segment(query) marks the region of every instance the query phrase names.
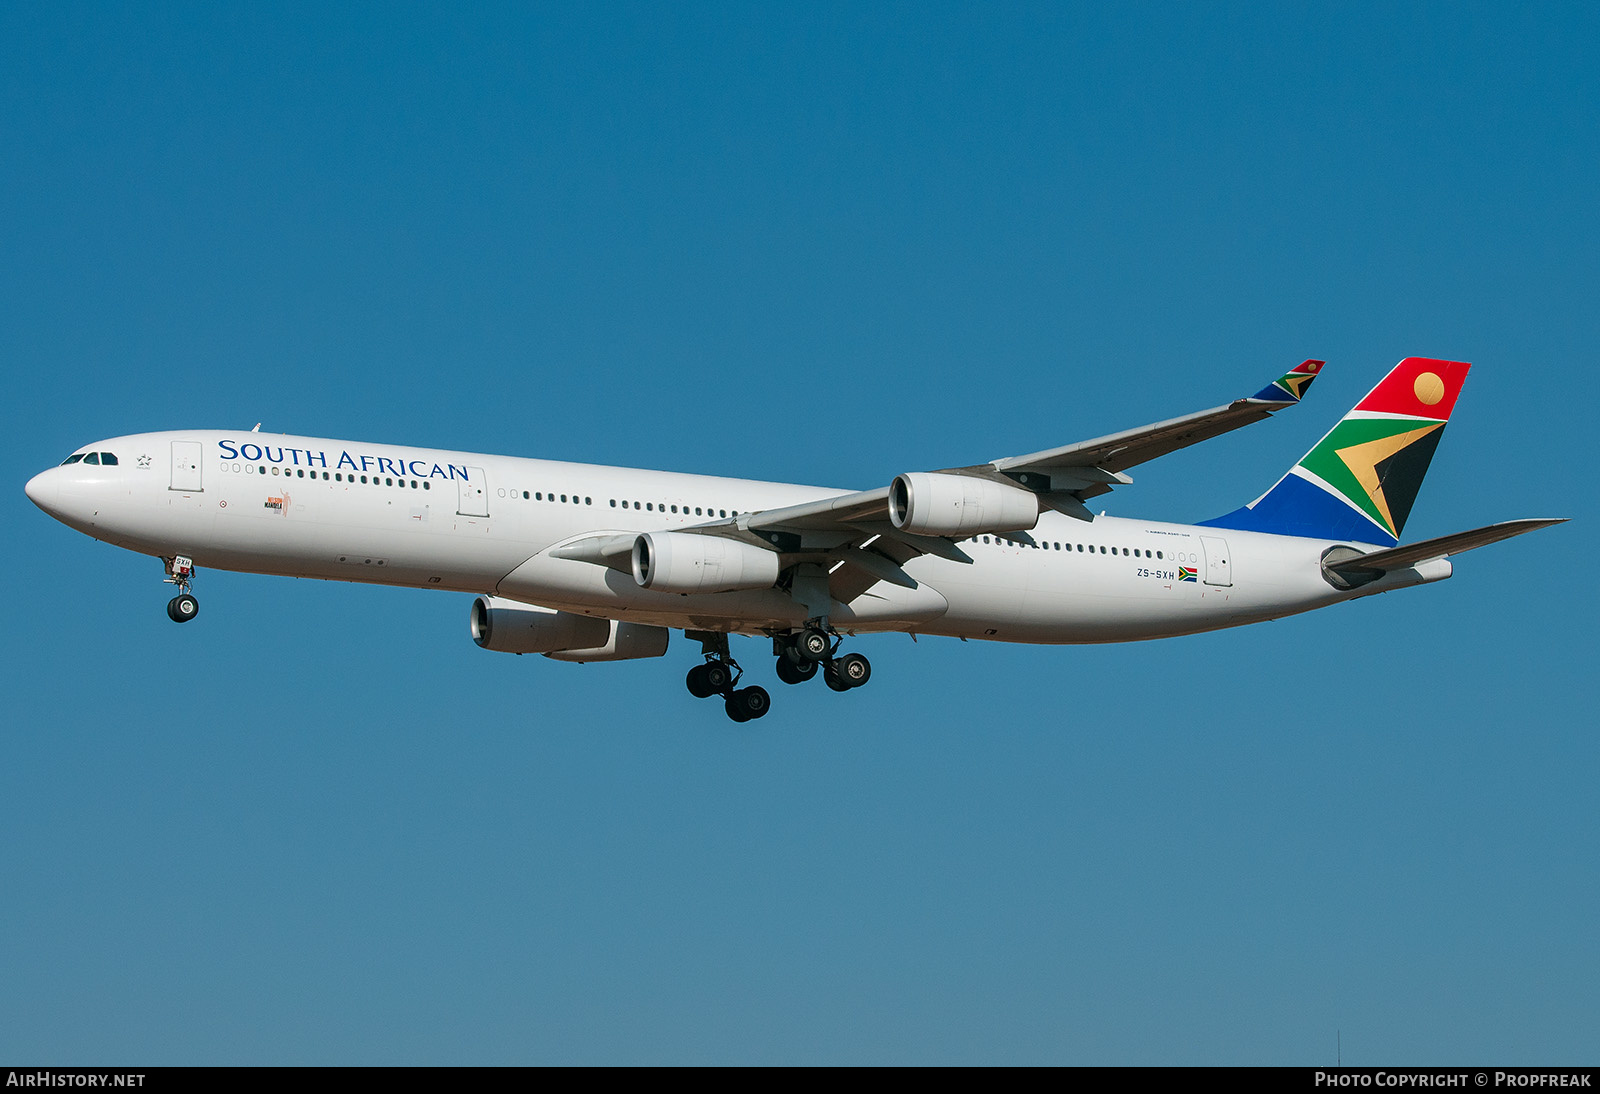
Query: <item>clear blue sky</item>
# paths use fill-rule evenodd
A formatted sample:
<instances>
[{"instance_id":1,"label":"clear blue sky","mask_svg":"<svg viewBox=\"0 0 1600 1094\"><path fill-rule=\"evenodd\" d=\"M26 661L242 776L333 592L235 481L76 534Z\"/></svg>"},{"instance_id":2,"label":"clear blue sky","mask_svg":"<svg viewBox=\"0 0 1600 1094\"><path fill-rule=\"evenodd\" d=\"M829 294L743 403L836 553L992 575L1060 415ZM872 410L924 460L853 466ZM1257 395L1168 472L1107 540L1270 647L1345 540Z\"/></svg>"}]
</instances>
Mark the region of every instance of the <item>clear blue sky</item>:
<instances>
[{"instance_id":1,"label":"clear blue sky","mask_svg":"<svg viewBox=\"0 0 1600 1094\"><path fill-rule=\"evenodd\" d=\"M0 758L0 1060L14 1062L1329 1062L1380 1063L1594 1063L1600 1024L1600 822L1597 818L1593 439L1600 157L1600 19L1593 5L614 6L427 7L7 5L0 11L0 359L6 375L3 520L12 577L0 638L7 703ZM1394 363L1409 354L1476 362L1407 531L1419 538L1519 516L1573 516L1573 523L1460 558L1452 581L1239 631L1136 646L1039 648L871 637L872 685L851 695L775 685L761 642L735 645L778 701L772 716L742 729L683 691L689 644L654 662L581 666L484 653L468 640L469 597L205 572L197 622L173 627L157 562L93 542L44 517L22 495L24 480L89 440L147 429L237 427L852 486L1072 441L1226 401L1312 355L1330 364L1303 407L1145 467L1105 503L1116 514L1203 520L1256 496Z\"/></svg>"}]
</instances>

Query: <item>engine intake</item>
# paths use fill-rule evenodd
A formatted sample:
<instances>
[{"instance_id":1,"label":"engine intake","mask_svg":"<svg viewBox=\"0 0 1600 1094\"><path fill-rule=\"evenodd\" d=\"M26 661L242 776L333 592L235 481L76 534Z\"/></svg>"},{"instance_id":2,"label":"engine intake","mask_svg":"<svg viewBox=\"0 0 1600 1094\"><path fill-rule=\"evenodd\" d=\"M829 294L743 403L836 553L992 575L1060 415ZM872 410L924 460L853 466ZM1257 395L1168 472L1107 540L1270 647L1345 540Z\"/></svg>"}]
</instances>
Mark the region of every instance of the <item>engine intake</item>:
<instances>
[{"instance_id":1,"label":"engine intake","mask_svg":"<svg viewBox=\"0 0 1600 1094\"><path fill-rule=\"evenodd\" d=\"M631 558L634 578L640 587L656 591L684 593L705 593L769 588L776 582L779 572L779 557L775 552L740 541L717 536L672 532L642 533L635 541Z\"/></svg>"},{"instance_id":2,"label":"engine intake","mask_svg":"<svg viewBox=\"0 0 1600 1094\"><path fill-rule=\"evenodd\" d=\"M889 515L894 527L910 533L934 536L968 536L977 534L1028 530L1037 526L1040 510L1038 496L1026 489L972 476L919 472L898 475L892 482L889 494Z\"/></svg>"}]
</instances>

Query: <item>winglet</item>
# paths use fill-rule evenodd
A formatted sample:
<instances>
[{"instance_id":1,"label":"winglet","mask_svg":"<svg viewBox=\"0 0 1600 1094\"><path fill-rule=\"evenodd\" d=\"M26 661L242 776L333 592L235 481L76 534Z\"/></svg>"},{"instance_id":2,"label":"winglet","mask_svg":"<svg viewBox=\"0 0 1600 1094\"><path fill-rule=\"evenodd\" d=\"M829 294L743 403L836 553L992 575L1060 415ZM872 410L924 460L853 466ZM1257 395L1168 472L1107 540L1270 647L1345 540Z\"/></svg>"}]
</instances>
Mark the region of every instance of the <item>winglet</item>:
<instances>
[{"instance_id":1,"label":"winglet","mask_svg":"<svg viewBox=\"0 0 1600 1094\"><path fill-rule=\"evenodd\" d=\"M1311 384L1319 373L1325 362L1320 360L1306 360L1251 397L1251 401L1264 402L1291 403L1300 401Z\"/></svg>"}]
</instances>

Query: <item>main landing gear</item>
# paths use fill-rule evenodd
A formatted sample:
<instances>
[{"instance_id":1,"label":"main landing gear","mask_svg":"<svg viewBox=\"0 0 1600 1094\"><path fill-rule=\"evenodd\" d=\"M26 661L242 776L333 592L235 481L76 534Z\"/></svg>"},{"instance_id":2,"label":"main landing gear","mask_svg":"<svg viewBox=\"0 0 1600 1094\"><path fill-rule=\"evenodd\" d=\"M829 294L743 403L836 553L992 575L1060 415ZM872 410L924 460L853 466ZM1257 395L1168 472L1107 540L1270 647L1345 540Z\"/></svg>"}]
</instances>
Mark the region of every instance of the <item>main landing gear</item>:
<instances>
[{"instance_id":1,"label":"main landing gear","mask_svg":"<svg viewBox=\"0 0 1600 1094\"><path fill-rule=\"evenodd\" d=\"M176 556L166 560L166 571L169 576L164 579L165 583L176 585L180 591L178 596L171 599L167 606L167 614L174 622L183 623L192 620L198 613L198 601L189 591L194 571L192 560L183 556Z\"/></svg>"},{"instance_id":2,"label":"main landing gear","mask_svg":"<svg viewBox=\"0 0 1600 1094\"><path fill-rule=\"evenodd\" d=\"M687 674L686 687L697 698L709 698L714 695L723 696L726 714L735 722L741 723L762 717L770 710L771 701L768 692L759 686L736 688L743 671L732 658L728 649L727 634L700 634L706 663L693 667Z\"/></svg>"},{"instance_id":3,"label":"main landing gear","mask_svg":"<svg viewBox=\"0 0 1600 1094\"><path fill-rule=\"evenodd\" d=\"M834 691L841 692L863 685L871 678L871 664L863 655L854 653L836 657L840 641L821 627L809 626L796 633L774 638L774 651L777 656L777 676L788 685L802 683L814 677L820 669L825 683Z\"/></svg>"},{"instance_id":4,"label":"main landing gear","mask_svg":"<svg viewBox=\"0 0 1600 1094\"><path fill-rule=\"evenodd\" d=\"M777 677L786 684L799 684L821 675L831 690L843 692L865 684L871 677L871 667L867 657L857 653L836 656L841 639L822 626L811 626L794 633L773 637ZM770 708L771 698L766 690L758 686L737 688L743 671L729 654L728 637L726 633L690 631L686 635L701 641L705 662L690 669L686 678L687 689L697 698L723 697L726 713L733 721L742 723L764 716Z\"/></svg>"}]
</instances>

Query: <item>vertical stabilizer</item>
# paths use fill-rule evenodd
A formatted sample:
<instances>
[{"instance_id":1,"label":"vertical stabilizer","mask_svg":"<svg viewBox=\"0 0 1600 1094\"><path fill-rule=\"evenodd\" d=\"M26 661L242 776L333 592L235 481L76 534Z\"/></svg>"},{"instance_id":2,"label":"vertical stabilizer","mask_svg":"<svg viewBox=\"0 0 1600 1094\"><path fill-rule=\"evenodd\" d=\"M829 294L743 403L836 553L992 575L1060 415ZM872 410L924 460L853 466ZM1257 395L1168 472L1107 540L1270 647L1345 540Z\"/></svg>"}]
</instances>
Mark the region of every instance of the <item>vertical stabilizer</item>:
<instances>
[{"instance_id":1,"label":"vertical stabilizer","mask_svg":"<svg viewBox=\"0 0 1600 1094\"><path fill-rule=\"evenodd\" d=\"M1326 539L1345 539L1388 546L1396 545L1470 367L1468 363L1409 357L1401 362L1348 414L1264 495L1241 509L1204 523L1211 526Z\"/></svg>"}]
</instances>

